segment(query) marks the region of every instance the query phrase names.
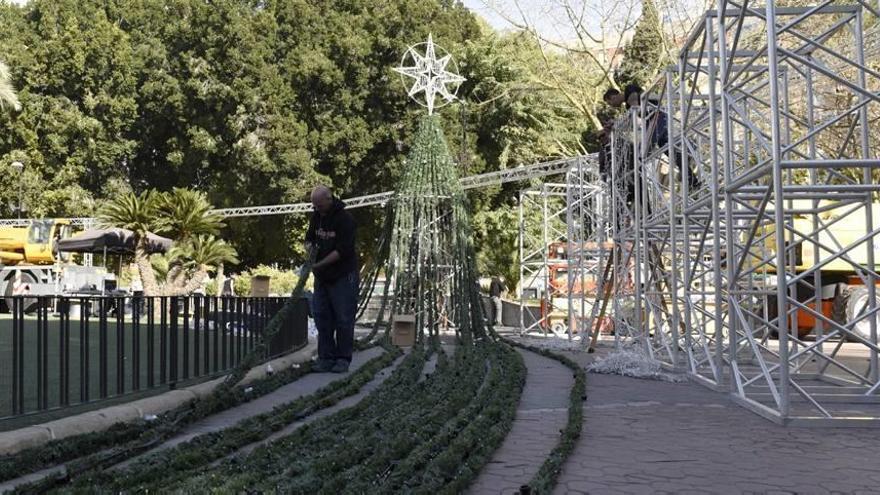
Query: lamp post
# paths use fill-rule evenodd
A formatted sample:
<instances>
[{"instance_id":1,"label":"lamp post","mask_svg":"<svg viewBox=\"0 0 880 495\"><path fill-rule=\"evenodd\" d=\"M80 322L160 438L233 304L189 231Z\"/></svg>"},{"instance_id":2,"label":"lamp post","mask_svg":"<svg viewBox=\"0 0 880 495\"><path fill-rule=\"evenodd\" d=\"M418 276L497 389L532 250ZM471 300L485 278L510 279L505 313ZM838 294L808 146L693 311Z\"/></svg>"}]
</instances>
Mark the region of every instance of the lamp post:
<instances>
[{"instance_id":1,"label":"lamp post","mask_svg":"<svg viewBox=\"0 0 880 495\"><path fill-rule=\"evenodd\" d=\"M15 161L11 163L12 167L18 170L19 174L19 183L18 206L18 218L21 219L22 209L22 181L24 165L21 161Z\"/></svg>"}]
</instances>

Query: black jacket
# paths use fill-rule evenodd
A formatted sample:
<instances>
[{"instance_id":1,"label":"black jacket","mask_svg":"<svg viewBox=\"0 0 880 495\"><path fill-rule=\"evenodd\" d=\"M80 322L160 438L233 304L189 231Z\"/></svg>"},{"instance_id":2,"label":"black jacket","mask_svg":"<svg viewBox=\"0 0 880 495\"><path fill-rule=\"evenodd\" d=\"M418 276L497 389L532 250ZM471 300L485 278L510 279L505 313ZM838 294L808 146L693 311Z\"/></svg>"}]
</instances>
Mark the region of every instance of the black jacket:
<instances>
[{"instance_id":1,"label":"black jacket","mask_svg":"<svg viewBox=\"0 0 880 495\"><path fill-rule=\"evenodd\" d=\"M317 280L323 283L332 283L343 276L359 269L355 245L356 225L353 218L349 212L344 210L345 206L344 202L334 198L333 209L323 218L318 212L314 212L311 218L306 236L306 241L314 243L317 249L316 261L320 261L336 249L340 256L339 260L321 269L315 270L314 274Z\"/></svg>"},{"instance_id":2,"label":"black jacket","mask_svg":"<svg viewBox=\"0 0 880 495\"><path fill-rule=\"evenodd\" d=\"M503 283L497 277L493 277L490 282L490 288L489 292L491 297L500 297L504 289Z\"/></svg>"}]
</instances>

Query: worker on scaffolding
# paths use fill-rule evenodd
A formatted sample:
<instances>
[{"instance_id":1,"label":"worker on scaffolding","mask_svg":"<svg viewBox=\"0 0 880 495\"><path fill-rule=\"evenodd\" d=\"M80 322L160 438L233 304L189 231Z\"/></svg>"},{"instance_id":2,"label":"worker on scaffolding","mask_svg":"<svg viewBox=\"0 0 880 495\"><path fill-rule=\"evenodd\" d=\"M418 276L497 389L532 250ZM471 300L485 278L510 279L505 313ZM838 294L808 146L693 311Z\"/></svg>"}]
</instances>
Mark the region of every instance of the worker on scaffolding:
<instances>
[{"instance_id":1,"label":"worker on scaffolding","mask_svg":"<svg viewBox=\"0 0 880 495\"><path fill-rule=\"evenodd\" d=\"M305 238L308 253L315 249L315 262L311 268L315 278L312 311L318 333L318 359L313 368L316 372L347 373L352 358L355 317L358 301L359 276L357 255L355 249L356 226L353 218L341 200L334 198L329 188L319 185L312 192L311 199L314 209Z\"/></svg>"},{"instance_id":2,"label":"worker on scaffolding","mask_svg":"<svg viewBox=\"0 0 880 495\"><path fill-rule=\"evenodd\" d=\"M664 148L669 144L668 135L668 115L661 109L659 100L649 98L649 102L656 110L650 123L650 138L647 152L657 148ZM639 84L628 84L622 94L618 89L610 88L603 95L604 102L615 109L625 105L627 110L638 109L643 91ZM670 163L674 165L678 171L682 174L681 160L683 156L687 160L687 154L680 155L673 146L669 145L666 152ZM688 184L691 191L698 189L701 184L698 176L688 160Z\"/></svg>"}]
</instances>

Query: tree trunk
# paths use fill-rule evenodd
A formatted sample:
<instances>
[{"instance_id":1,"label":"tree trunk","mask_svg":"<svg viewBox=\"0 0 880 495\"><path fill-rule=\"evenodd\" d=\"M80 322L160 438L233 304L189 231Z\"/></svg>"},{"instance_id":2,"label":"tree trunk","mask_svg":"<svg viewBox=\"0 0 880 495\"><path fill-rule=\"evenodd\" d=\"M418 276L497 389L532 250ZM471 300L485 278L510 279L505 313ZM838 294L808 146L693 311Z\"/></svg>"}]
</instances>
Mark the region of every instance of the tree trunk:
<instances>
[{"instance_id":1,"label":"tree trunk","mask_svg":"<svg viewBox=\"0 0 880 495\"><path fill-rule=\"evenodd\" d=\"M221 263L217 265L215 281L216 279L216 295L221 295L225 278L224 264Z\"/></svg>"},{"instance_id":2,"label":"tree trunk","mask_svg":"<svg viewBox=\"0 0 880 495\"><path fill-rule=\"evenodd\" d=\"M189 295L199 288L208 274L207 266L202 265L189 279L189 281L182 287L180 289L179 295Z\"/></svg>"},{"instance_id":3,"label":"tree trunk","mask_svg":"<svg viewBox=\"0 0 880 495\"><path fill-rule=\"evenodd\" d=\"M144 291L144 296L157 296L161 295L161 289L157 281L155 273L150 262L146 247L146 237L139 238L136 244L134 253L136 265L137 265Z\"/></svg>"},{"instance_id":4,"label":"tree trunk","mask_svg":"<svg viewBox=\"0 0 880 495\"><path fill-rule=\"evenodd\" d=\"M181 265L177 265L170 268L166 276L166 285L177 287L183 285L182 280L178 280L185 275L185 271L183 269Z\"/></svg>"}]
</instances>

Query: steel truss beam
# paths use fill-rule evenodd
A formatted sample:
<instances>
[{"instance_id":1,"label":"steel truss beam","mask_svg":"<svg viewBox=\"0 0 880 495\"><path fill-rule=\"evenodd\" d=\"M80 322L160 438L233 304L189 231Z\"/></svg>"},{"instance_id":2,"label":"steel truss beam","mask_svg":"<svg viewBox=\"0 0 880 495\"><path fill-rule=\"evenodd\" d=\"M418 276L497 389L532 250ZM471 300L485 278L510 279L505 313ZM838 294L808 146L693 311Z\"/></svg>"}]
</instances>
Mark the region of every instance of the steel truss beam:
<instances>
[{"instance_id":1,"label":"steel truss beam","mask_svg":"<svg viewBox=\"0 0 880 495\"><path fill-rule=\"evenodd\" d=\"M573 157L538 163L497 171L465 177L459 180L465 190L564 174L584 157ZM225 218L274 215L301 214L310 213L313 207L307 202L297 203L247 207L225 208L213 210ZM384 205L392 198L394 192L384 192L374 194L344 199L349 209L371 206ZM33 219L0 219L0 226L25 226L30 225ZM95 219L87 217L70 218L72 225L88 226L94 224Z\"/></svg>"}]
</instances>

